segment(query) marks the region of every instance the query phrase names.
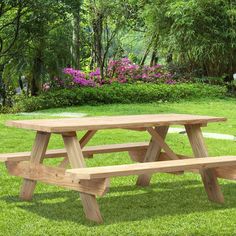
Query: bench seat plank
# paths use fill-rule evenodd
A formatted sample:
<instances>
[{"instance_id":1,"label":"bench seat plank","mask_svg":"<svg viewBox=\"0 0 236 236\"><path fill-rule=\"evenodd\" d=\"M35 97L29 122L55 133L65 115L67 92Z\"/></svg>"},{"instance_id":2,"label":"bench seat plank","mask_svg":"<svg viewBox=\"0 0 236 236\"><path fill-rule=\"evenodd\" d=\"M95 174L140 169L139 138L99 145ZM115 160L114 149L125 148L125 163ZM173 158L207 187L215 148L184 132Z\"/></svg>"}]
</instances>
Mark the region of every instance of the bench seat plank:
<instances>
[{"instance_id":1,"label":"bench seat plank","mask_svg":"<svg viewBox=\"0 0 236 236\"><path fill-rule=\"evenodd\" d=\"M15 161L26 161L30 159L31 152L19 152L17 153L6 153L0 154L0 162ZM67 157L65 149L58 149L56 150L48 150L45 156L47 158L62 157Z\"/></svg>"},{"instance_id":2,"label":"bench seat plank","mask_svg":"<svg viewBox=\"0 0 236 236\"><path fill-rule=\"evenodd\" d=\"M96 154L100 154L116 152L121 152L138 150L142 150L147 149L147 148L149 144L148 142L137 142L135 143L115 144L108 145L94 146L88 146L83 148L83 153L85 157L91 155ZM14 153L0 154L0 162L13 161L26 161L30 159L31 152L20 152L18 153ZM56 150L48 150L46 153L45 158L68 157L65 149L58 149Z\"/></svg>"},{"instance_id":3,"label":"bench seat plank","mask_svg":"<svg viewBox=\"0 0 236 236\"><path fill-rule=\"evenodd\" d=\"M100 167L82 168L74 169L70 169L66 171L69 174L76 178L81 179L88 179L86 180L101 178L106 178L118 176L123 176L144 174L148 173L163 172L183 171L187 170L209 168L214 168L224 166L230 166L235 165L236 169L236 156L225 156L223 157L214 157L194 158L179 160L175 160L159 162L140 163L136 164L120 165Z\"/></svg>"}]
</instances>

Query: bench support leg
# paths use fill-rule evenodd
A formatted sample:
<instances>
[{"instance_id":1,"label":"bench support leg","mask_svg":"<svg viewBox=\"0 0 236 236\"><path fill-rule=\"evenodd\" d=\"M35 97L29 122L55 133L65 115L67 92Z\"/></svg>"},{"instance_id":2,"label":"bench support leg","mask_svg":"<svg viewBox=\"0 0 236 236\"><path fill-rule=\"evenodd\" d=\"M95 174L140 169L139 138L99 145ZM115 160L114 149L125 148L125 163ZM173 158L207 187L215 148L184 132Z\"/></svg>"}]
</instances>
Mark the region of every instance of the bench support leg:
<instances>
[{"instance_id":1,"label":"bench support leg","mask_svg":"<svg viewBox=\"0 0 236 236\"><path fill-rule=\"evenodd\" d=\"M69 161L72 168L77 168L86 167L86 166L79 141L77 139L76 134L77 133L73 132L69 134L62 134L66 150L67 150ZM103 221L95 195L88 194L84 193L80 193L80 196L86 217L87 218L98 223L102 223Z\"/></svg>"},{"instance_id":2,"label":"bench support leg","mask_svg":"<svg viewBox=\"0 0 236 236\"><path fill-rule=\"evenodd\" d=\"M143 162L151 162L158 161L161 151L162 148L161 147L155 139L151 138L151 140L148 148ZM151 176L153 175L149 174L143 174L138 177L136 184L140 186L147 186L150 184ZM169 126L162 126L161 127L157 127L156 130L158 133L163 139L164 140L167 134Z\"/></svg>"},{"instance_id":3,"label":"bench support leg","mask_svg":"<svg viewBox=\"0 0 236 236\"><path fill-rule=\"evenodd\" d=\"M214 201L212 202L223 203L224 201L224 197L219 186L216 174L214 169L204 169L206 170L201 170L200 172L205 189L208 196L209 200ZM185 127L194 155L196 158L203 157L207 157L208 153L206 147L204 143L203 135L202 134L200 125L186 125Z\"/></svg>"},{"instance_id":4,"label":"bench support leg","mask_svg":"<svg viewBox=\"0 0 236 236\"><path fill-rule=\"evenodd\" d=\"M46 151L50 137L50 135L49 133L37 132L31 155L30 159L30 163L33 164L37 164L42 163L43 160L45 156ZM34 190L36 185L36 181L27 179L23 179L23 184L21 188L20 197L23 200L31 200L33 196Z\"/></svg>"}]
</instances>

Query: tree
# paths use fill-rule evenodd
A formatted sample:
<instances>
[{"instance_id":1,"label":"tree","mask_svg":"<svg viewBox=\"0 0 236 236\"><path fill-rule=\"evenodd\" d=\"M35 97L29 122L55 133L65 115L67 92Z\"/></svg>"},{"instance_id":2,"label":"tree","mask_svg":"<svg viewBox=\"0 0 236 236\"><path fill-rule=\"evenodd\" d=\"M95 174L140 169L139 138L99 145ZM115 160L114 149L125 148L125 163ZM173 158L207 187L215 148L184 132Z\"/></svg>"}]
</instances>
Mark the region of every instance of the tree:
<instances>
[{"instance_id":1,"label":"tree","mask_svg":"<svg viewBox=\"0 0 236 236\"><path fill-rule=\"evenodd\" d=\"M235 58L236 50L236 5L235 1L211 0L212 1L194 0L187 1L183 0L170 1L166 0L164 2L159 0L155 0L147 5L145 13L146 15L146 22L150 32L157 32L159 39L159 49L173 54L174 57L177 62L183 64L187 64L189 69L192 71L198 69L203 75L212 76L221 76L226 73L231 74L236 71L236 56Z\"/></svg>"},{"instance_id":2,"label":"tree","mask_svg":"<svg viewBox=\"0 0 236 236\"><path fill-rule=\"evenodd\" d=\"M106 0L107 1L97 0L89 0L86 4L87 10L89 14L89 18L88 21L91 26L92 36L92 52L91 50L92 58L92 65L97 65L100 69L102 80L105 76L105 66L107 61L109 50L114 42L115 38L121 30L125 27L127 22L125 17L125 13L127 9L126 6L126 2L121 0L112 1Z\"/></svg>"},{"instance_id":3,"label":"tree","mask_svg":"<svg viewBox=\"0 0 236 236\"><path fill-rule=\"evenodd\" d=\"M20 30L21 20L22 17L24 13L23 8L24 10L24 3L22 3L22 0L12 1L3 0L0 4L0 98L2 97L3 101L3 105L5 104L6 96L6 87L3 81L3 77L2 77L5 66L8 62L9 57L12 52L11 51L15 44L18 38Z\"/></svg>"}]
</instances>

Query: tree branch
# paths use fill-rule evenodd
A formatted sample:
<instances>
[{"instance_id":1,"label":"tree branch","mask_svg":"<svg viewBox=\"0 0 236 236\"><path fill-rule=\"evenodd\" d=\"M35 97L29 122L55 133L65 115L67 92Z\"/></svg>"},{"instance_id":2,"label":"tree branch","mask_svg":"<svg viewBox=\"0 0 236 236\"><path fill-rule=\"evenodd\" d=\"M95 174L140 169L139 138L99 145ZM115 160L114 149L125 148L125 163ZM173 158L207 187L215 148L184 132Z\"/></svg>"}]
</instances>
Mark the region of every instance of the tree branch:
<instances>
[{"instance_id":1,"label":"tree branch","mask_svg":"<svg viewBox=\"0 0 236 236\"><path fill-rule=\"evenodd\" d=\"M2 54L5 54L10 51L10 50L14 45L16 41L19 34L20 23L22 8L22 0L18 0L18 7L17 14L15 20L16 26L13 40L12 41L9 45L4 51L3 48L3 42L2 40L1 46L1 50Z\"/></svg>"}]
</instances>

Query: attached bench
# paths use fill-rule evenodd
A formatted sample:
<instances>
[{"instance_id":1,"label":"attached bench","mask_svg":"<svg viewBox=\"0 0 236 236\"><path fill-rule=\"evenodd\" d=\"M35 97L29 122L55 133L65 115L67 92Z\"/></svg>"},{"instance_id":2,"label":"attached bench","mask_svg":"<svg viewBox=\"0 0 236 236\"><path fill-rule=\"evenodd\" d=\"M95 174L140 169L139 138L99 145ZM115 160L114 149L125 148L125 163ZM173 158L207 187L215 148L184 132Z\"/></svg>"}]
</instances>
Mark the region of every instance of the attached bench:
<instances>
[{"instance_id":1,"label":"attached bench","mask_svg":"<svg viewBox=\"0 0 236 236\"><path fill-rule=\"evenodd\" d=\"M137 175L146 174L150 174L158 172L170 172L183 171L197 169L199 170L204 169L210 169L218 167L227 166L234 166L236 169L236 156L226 156L222 157L217 157L197 158L193 158L181 160L177 160L154 162L140 163L134 164L122 165L108 166L96 167L84 168L70 169L65 172L69 174L76 179L87 180L100 179L113 177L120 176Z\"/></svg>"},{"instance_id":2,"label":"attached bench","mask_svg":"<svg viewBox=\"0 0 236 236\"><path fill-rule=\"evenodd\" d=\"M93 146L87 146L82 149L84 157L90 157L95 154L101 154L119 152L138 152L147 150L149 143L147 142L135 142L137 143L116 144L109 145ZM26 161L30 160L31 152L20 152L18 153L14 153L0 154L0 162L15 161ZM45 158L50 158L67 157L67 153L65 149L59 149L55 150L48 150L45 155Z\"/></svg>"},{"instance_id":3,"label":"attached bench","mask_svg":"<svg viewBox=\"0 0 236 236\"><path fill-rule=\"evenodd\" d=\"M174 172L187 171L198 170L203 173L203 170L207 170L214 174L216 169L216 168L220 168L229 167L236 169L236 156L223 156L221 157L213 157L195 158L191 158L179 160L162 161L154 162L149 162L134 164L122 165L106 166L98 167L82 168L70 169L66 171L66 174L74 180L74 181L83 183L83 181L87 181L92 184L95 181L102 181L107 183L111 177L125 176L134 175L147 175L159 172ZM218 203L223 203L224 201L223 194L220 202L219 200ZM107 189L108 188L104 188L103 195Z\"/></svg>"}]
</instances>

